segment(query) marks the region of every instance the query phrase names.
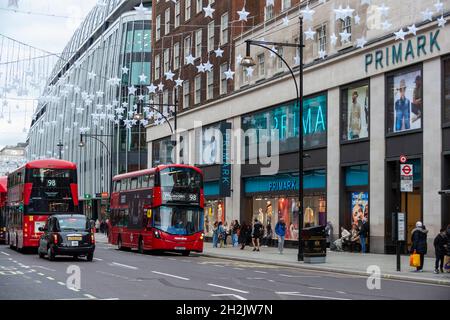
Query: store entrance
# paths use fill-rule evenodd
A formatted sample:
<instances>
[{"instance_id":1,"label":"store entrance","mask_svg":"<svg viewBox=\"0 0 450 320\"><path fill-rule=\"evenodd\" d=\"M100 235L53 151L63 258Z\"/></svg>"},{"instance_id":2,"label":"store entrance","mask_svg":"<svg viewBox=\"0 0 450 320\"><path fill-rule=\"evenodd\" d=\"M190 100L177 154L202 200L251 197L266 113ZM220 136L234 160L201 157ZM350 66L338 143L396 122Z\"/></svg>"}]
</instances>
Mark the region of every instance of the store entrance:
<instances>
[{"instance_id":1,"label":"store entrance","mask_svg":"<svg viewBox=\"0 0 450 320\"><path fill-rule=\"evenodd\" d=\"M401 206L401 212L406 212L407 236L406 234L407 245L409 249L411 246L411 235L417 221L422 221L421 202L421 197L420 190L416 190L412 193L402 193Z\"/></svg>"}]
</instances>

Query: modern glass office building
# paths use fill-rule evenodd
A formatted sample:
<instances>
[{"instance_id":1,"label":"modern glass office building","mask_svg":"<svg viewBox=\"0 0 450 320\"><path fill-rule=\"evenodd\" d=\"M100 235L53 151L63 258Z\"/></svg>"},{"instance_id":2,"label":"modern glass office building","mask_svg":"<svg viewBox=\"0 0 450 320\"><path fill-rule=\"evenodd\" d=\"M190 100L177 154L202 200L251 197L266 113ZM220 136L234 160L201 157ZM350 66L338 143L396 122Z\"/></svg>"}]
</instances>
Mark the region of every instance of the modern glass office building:
<instances>
[{"instance_id":1,"label":"modern glass office building","mask_svg":"<svg viewBox=\"0 0 450 320\"><path fill-rule=\"evenodd\" d=\"M143 5L149 9L143 14L135 9L142 1L107 0L93 8L66 46L48 81L47 90L43 94L29 130L28 143L28 160L54 157L76 162L78 167L79 195L86 215L94 219L104 215L109 199L111 175L147 168L147 151L144 127L138 123L130 128L125 127L123 121L131 118L129 109L135 108L138 99L146 101L148 99L142 90L150 81L151 45L151 1L144 1ZM91 136L83 137L84 147L80 148L80 132ZM137 89L135 93L129 92L129 86Z\"/></svg>"}]
</instances>

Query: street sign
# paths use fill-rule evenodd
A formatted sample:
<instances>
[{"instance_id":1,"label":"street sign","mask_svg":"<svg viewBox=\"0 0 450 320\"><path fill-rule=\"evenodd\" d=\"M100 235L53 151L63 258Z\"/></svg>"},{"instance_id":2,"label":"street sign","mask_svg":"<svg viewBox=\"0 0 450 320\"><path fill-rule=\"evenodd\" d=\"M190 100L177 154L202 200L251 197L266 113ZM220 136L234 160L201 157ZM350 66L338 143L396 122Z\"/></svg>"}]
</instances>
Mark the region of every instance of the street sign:
<instances>
[{"instance_id":1,"label":"street sign","mask_svg":"<svg viewBox=\"0 0 450 320\"><path fill-rule=\"evenodd\" d=\"M405 241L405 213L398 213L397 216L397 221L398 225L397 230L398 231L397 238L398 241Z\"/></svg>"},{"instance_id":2,"label":"street sign","mask_svg":"<svg viewBox=\"0 0 450 320\"><path fill-rule=\"evenodd\" d=\"M400 167L400 188L401 192L413 192L413 165L409 164L401 164Z\"/></svg>"},{"instance_id":3,"label":"street sign","mask_svg":"<svg viewBox=\"0 0 450 320\"><path fill-rule=\"evenodd\" d=\"M401 155L400 158L400 162L403 164L407 162L407 157L405 155Z\"/></svg>"}]
</instances>

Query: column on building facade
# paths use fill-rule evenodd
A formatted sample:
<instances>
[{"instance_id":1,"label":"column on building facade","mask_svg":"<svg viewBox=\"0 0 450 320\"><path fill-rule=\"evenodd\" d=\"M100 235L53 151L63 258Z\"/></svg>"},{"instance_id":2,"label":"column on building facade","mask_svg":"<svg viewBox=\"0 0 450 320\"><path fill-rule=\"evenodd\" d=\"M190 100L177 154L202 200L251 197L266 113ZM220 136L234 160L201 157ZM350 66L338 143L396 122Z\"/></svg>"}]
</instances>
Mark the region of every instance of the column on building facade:
<instances>
[{"instance_id":1,"label":"column on building facade","mask_svg":"<svg viewBox=\"0 0 450 320\"><path fill-rule=\"evenodd\" d=\"M335 88L328 91L328 108L327 119L328 117L327 144L327 221L331 222L333 226L333 239L339 238L339 201L340 179L340 145L339 128L340 122L339 112L335 112L339 109L339 88Z\"/></svg>"},{"instance_id":2,"label":"column on building facade","mask_svg":"<svg viewBox=\"0 0 450 320\"><path fill-rule=\"evenodd\" d=\"M236 139L232 139L231 152L231 158L233 162L232 166L232 188L231 197L226 198L226 208L230 208L227 212L227 220L237 220L241 223L240 219L241 191L241 167L240 163L241 159L237 159L236 149L242 147L236 145ZM239 116L228 121L232 124L232 129L234 133L241 129L241 117Z\"/></svg>"},{"instance_id":3,"label":"column on building facade","mask_svg":"<svg viewBox=\"0 0 450 320\"><path fill-rule=\"evenodd\" d=\"M423 66L424 74L423 88L424 92L424 103L425 108L423 120L423 169L423 222L429 231L428 236L428 252L434 254L433 240L442 226L441 205L441 197L438 193L441 187L442 157L441 153L442 149L441 119L441 105L442 101L441 82L441 58L436 58L425 62Z\"/></svg>"},{"instance_id":4,"label":"column on building facade","mask_svg":"<svg viewBox=\"0 0 450 320\"><path fill-rule=\"evenodd\" d=\"M370 236L371 252L376 253L384 253L385 219L385 110L385 95L384 91L385 85L385 81L384 74L382 74L371 78L370 85L370 97L371 101L370 116L370 197Z\"/></svg>"}]
</instances>

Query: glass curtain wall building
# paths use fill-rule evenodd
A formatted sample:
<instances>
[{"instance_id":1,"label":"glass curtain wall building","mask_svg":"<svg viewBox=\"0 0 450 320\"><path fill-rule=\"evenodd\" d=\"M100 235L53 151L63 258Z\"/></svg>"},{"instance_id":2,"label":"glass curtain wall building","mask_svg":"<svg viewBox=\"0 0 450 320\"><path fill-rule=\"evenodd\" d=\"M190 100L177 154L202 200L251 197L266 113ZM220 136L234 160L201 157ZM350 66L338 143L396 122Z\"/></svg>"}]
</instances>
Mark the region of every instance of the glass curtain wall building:
<instances>
[{"instance_id":1,"label":"glass curtain wall building","mask_svg":"<svg viewBox=\"0 0 450 320\"><path fill-rule=\"evenodd\" d=\"M103 218L109 200L111 175L129 172L147 167L147 151L145 133L145 128L139 123L127 129L123 120L132 119L132 110L139 99L147 102L148 98L141 89L150 84L151 44L151 1L145 1L143 5L149 9L145 14L140 14L133 8L140 5L141 1L109 0L95 7L76 31L60 57L48 82L47 90L43 94L31 125L28 138L28 159L58 158L61 149L62 159L78 163L78 190L85 214L94 219ZM102 136L84 137L84 148L79 147L81 133ZM127 88L131 86L137 87L136 93L132 96Z\"/></svg>"}]
</instances>

